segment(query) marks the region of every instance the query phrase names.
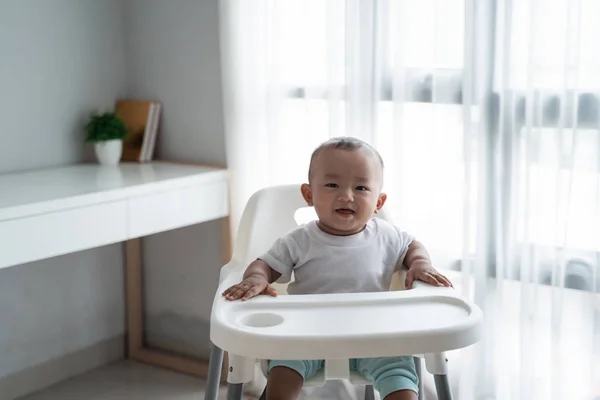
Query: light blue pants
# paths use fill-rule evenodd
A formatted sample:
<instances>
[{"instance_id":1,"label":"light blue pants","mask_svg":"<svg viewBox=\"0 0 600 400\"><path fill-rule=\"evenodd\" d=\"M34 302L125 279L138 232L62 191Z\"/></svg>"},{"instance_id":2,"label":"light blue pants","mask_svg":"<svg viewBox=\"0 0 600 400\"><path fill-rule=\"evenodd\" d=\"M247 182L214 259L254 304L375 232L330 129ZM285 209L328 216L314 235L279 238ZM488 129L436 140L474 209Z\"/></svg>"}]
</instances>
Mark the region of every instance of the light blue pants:
<instances>
[{"instance_id":1,"label":"light blue pants","mask_svg":"<svg viewBox=\"0 0 600 400\"><path fill-rule=\"evenodd\" d=\"M370 358L358 359L350 359L349 364L350 369L358 372L367 380L372 383L374 388L380 393L382 400L391 393L402 390L411 390L418 394L418 378L416 372L414 361L412 356L403 356L399 357ZM304 380L311 378L324 366L324 360L271 360L269 362L268 373L274 368L280 366L286 367L299 373Z\"/></svg>"}]
</instances>

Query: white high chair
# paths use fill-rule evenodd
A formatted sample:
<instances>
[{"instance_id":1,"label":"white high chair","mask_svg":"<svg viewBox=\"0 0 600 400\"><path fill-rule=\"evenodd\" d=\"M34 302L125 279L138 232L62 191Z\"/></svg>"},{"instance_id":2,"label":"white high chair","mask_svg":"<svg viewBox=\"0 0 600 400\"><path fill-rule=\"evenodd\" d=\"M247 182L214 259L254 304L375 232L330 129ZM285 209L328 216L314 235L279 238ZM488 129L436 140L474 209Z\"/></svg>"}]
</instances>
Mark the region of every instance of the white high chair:
<instances>
[{"instance_id":1,"label":"white high chair","mask_svg":"<svg viewBox=\"0 0 600 400\"><path fill-rule=\"evenodd\" d=\"M452 396L447 376L447 359L444 352L468 346L477 342L481 337L482 315L480 309L462 297L452 288L436 287L416 281L412 290L388 292L285 296L285 286L276 285L279 297L259 296L245 302L225 300L220 294L227 288L241 281L247 265L272 246L276 239L297 226L295 215L297 210L306 207L298 185L263 188L249 199L242 216L231 261L222 268L211 314L210 335L212 344L205 400L217 400L224 350L229 354L228 389L227 400L240 400L242 396L242 384L252 381L256 362L262 362L264 372L265 359L326 359L323 370L305 382L305 386L322 385L326 380L346 379L355 384L368 385L364 399L374 399L373 387L358 374L349 370L349 359L354 358L408 355L424 355L427 370L433 374L439 400L451 400ZM415 358L420 383L420 358ZM418 398L423 399L422 385ZM377 217L386 218L385 213L380 213Z\"/></svg>"}]
</instances>

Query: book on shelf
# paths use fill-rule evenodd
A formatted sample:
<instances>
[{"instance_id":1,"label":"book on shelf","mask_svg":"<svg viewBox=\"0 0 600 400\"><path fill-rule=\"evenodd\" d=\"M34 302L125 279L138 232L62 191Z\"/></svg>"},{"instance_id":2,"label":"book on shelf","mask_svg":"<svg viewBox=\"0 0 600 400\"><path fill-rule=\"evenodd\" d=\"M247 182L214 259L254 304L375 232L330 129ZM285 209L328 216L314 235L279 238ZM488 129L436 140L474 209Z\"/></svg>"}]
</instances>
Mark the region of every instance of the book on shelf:
<instances>
[{"instance_id":1,"label":"book on shelf","mask_svg":"<svg viewBox=\"0 0 600 400\"><path fill-rule=\"evenodd\" d=\"M116 101L115 111L117 116L123 120L129 133L123 140L123 149L121 161L149 162L153 159L155 148L161 108L161 103L154 101L146 100L120 99Z\"/></svg>"}]
</instances>

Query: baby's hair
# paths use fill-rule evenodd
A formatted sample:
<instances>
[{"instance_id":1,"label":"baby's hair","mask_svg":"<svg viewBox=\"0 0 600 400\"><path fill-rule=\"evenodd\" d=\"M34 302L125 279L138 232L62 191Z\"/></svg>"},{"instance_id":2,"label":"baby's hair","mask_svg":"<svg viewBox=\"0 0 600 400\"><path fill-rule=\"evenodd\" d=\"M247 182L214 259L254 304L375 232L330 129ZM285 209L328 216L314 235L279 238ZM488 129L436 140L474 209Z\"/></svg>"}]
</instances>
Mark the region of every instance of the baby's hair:
<instances>
[{"instance_id":1,"label":"baby's hair","mask_svg":"<svg viewBox=\"0 0 600 400\"><path fill-rule=\"evenodd\" d=\"M310 181L312 174L312 167L315 159L324 149L340 149L350 151L354 151L358 149L365 148L369 150L375 154L379 161L383 170L384 164L383 159L377 150L366 142L354 137L334 137L320 144L313 152L311 156L308 176Z\"/></svg>"}]
</instances>

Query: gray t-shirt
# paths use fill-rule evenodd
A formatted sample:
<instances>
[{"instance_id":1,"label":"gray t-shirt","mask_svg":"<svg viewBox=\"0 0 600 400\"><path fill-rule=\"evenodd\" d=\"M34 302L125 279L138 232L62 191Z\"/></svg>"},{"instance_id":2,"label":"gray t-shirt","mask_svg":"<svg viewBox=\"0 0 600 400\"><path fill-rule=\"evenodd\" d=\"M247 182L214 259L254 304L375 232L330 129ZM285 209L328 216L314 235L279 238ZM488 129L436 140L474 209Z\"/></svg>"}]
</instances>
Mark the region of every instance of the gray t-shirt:
<instances>
[{"instance_id":1,"label":"gray t-shirt","mask_svg":"<svg viewBox=\"0 0 600 400\"><path fill-rule=\"evenodd\" d=\"M317 225L315 220L296 228L277 240L271 249L258 258L264 261L274 270L282 274L278 282L289 282L293 271L295 280L288 285L288 294L356 293L361 292L377 292L389 290L393 273L401 265L413 237L386 221L378 218L372 218L362 232L348 236L336 236L325 233Z\"/></svg>"}]
</instances>

